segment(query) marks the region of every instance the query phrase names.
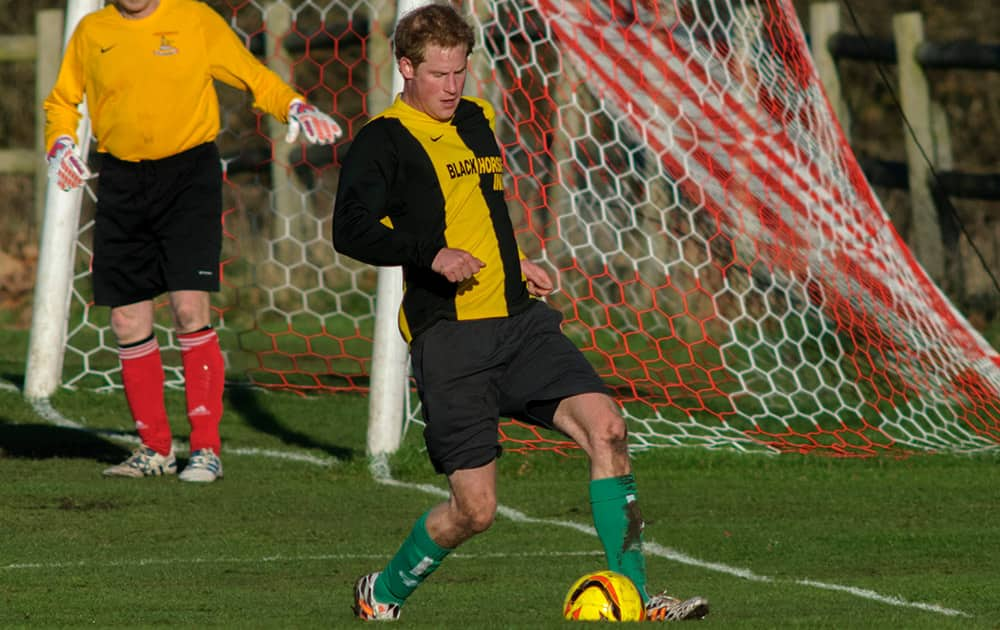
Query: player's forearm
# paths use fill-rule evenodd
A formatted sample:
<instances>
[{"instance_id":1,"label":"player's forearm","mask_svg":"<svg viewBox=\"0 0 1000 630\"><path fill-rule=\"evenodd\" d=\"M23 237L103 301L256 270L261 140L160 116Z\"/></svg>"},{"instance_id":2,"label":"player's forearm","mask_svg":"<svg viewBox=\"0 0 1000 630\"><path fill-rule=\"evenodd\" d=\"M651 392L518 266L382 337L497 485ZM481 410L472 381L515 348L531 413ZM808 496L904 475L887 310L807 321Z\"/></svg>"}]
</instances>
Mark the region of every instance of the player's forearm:
<instances>
[{"instance_id":1,"label":"player's forearm","mask_svg":"<svg viewBox=\"0 0 1000 630\"><path fill-rule=\"evenodd\" d=\"M51 147L54 141L61 136L68 136L77 142L76 132L81 116L80 112L76 106L72 106L62 101L53 92L46 100L43 107L46 113L45 134L45 147Z\"/></svg>"},{"instance_id":2,"label":"player's forearm","mask_svg":"<svg viewBox=\"0 0 1000 630\"><path fill-rule=\"evenodd\" d=\"M212 66L211 75L215 78L231 86L252 93L255 107L273 116L283 123L288 123L288 107L294 99L306 100L302 96L285 83L278 75L252 58L247 59L235 54L230 58L221 60Z\"/></svg>"},{"instance_id":3,"label":"player's forearm","mask_svg":"<svg viewBox=\"0 0 1000 630\"><path fill-rule=\"evenodd\" d=\"M429 268L435 255L443 245L438 243L423 242L413 235L387 227L366 212L348 204L339 204L333 215L333 246L339 252L364 263L379 266L417 266Z\"/></svg>"},{"instance_id":4,"label":"player's forearm","mask_svg":"<svg viewBox=\"0 0 1000 630\"><path fill-rule=\"evenodd\" d=\"M254 105L260 109L270 114L283 123L287 123L289 107L293 100L298 99L305 101L304 97L299 94L281 80L276 74L262 65L259 81L256 87L251 86L251 90L254 96Z\"/></svg>"}]
</instances>

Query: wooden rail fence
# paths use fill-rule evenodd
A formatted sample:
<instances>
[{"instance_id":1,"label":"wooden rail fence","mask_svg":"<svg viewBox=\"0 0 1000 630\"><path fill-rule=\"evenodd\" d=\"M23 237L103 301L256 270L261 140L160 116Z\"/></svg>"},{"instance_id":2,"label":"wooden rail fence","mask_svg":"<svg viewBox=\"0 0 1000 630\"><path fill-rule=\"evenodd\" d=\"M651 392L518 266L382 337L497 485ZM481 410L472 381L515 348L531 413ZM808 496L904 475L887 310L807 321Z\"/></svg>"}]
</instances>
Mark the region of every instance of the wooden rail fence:
<instances>
[{"instance_id":1,"label":"wooden rail fence","mask_svg":"<svg viewBox=\"0 0 1000 630\"><path fill-rule=\"evenodd\" d=\"M35 174L34 203L36 225L40 225L44 206L46 183L46 166L43 157L46 150L44 143L44 117L42 111L42 104L55 82L60 64L64 25L64 11L56 9L38 11L35 16L35 35L0 35L0 62L12 62L35 61L35 97L34 101L36 116L35 147L11 147L0 149L0 173Z\"/></svg>"},{"instance_id":2,"label":"wooden rail fence","mask_svg":"<svg viewBox=\"0 0 1000 630\"><path fill-rule=\"evenodd\" d=\"M912 217L910 233L904 236L917 258L940 287L948 282L946 259L958 233L942 235L942 225L952 225L950 198L1000 201L1000 173L974 174L954 170L948 119L941 105L933 100L926 72L930 69L962 69L984 71L1000 71L1000 44L987 44L970 41L930 41L924 38L923 16L918 12L910 12L893 15L893 39L870 38L842 32L839 2L820 2L810 6L810 35L812 50L825 90L845 132L850 130L850 115L841 87L837 66L839 60L852 60L897 65L898 75L897 96L910 129L901 128L906 143L906 162L900 162L859 155L859 162L872 185L909 190ZM1000 252L992 252L994 258L1000 258Z\"/></svg>"}]
</instances>

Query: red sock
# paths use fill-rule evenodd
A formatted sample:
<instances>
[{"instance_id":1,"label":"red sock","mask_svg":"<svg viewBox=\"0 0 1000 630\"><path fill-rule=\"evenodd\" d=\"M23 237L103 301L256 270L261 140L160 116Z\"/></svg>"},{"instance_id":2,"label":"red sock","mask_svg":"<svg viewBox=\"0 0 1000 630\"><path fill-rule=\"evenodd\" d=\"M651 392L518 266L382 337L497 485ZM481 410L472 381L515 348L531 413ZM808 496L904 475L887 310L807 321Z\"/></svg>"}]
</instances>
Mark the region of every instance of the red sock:
<instances>
[{"instance_id":1,"label":"red sock","mask_svg":"<svg viewBox=\"0 0 1000 630\"><path fill-rule=\"evenodd\" d=\"M127 400L135 425L143 444L163 455L170 454L172 438L168 419L164 403L164 373L158 344L154 334L146 339L136 343L119 346L119 354L123 383Z\"/></svg>"},{"instance_id":2,"label":"red sock","mask_svg":"<svg viewBox=\"0 0 1000 630\"><path fill-rule=\"evenodd\" d=\"M212 448L218 455L221 445L219 428L222 412L222 398L224 386L224 361L219 344L218 337L214 329L208 327L197 332L176 335L181 347L185 381L187 412L191 427L190 448L192 452L205 448Z\"/></svg>"}]
</instances>

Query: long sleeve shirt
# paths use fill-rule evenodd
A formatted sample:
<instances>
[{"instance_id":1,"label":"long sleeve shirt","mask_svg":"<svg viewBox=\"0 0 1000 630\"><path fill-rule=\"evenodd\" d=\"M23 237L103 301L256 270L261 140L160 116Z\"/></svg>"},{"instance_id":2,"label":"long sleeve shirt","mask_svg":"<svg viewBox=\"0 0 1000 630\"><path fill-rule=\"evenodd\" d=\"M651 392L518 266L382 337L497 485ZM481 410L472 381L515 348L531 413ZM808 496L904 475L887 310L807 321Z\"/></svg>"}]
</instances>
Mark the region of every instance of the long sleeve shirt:
<instances>
[{"instance_id":1,"label":"long sleeve shirt","mask_svg":"<svg viewBox=\"0 0 1000 630\"><path fill-rule=\"evenodd\" d=\"M405 292L400 314L400 329L407 342L439 319L464 320L504 317L524 310L532 303L520 267L520 256L505 200L503 185L503 160L495 138L494 111L487 101L463 97L451 121L439 121L397 99L391 107L367 123L358 133L343 163L333 215L333 244L338 251L367 264L404 267ZM472 279L457 285L430 269L435 256L442 247L465 250L486 264Z\"/></svg>"},{"instance_id":2,"label":"long sleeve shirt","mask_svg":"<svg viewBox=\"0 0 1000 630\"><path fill-rule=\"evenodd\" d=\"M301 96L251 54L220 15L202 2L191 0L163 0L152 14L139 20L124 19L112 4L82 18L68 43L55 86L43 104L46 112L46 147L63 134L77 140L76 131L81 115L78 106L86 99L98 151L107 152L120 159L130 161L160 159L216 139L220 126L219 106L213 79L252 93L257 107L286 123L290 101Z\"/></svg>"}]
</instances>

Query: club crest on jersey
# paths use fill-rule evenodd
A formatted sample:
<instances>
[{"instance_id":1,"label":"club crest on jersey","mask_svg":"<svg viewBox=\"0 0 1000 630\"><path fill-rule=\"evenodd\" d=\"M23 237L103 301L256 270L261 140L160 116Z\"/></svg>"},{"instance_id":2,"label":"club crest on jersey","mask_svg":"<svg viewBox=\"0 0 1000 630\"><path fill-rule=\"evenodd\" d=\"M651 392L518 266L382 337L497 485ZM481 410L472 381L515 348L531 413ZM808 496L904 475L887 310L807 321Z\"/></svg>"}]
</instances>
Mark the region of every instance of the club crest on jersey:
<instances>
[{"instance_id":1,"label":"club crest on jersey","mask_svg":"<svg viewBox=\"0 0 1000 630\"><path fill-rule=\"evenodd\" d=\"M179 51L174 44L170 37L176 35L178 32L163 32L154 34L160 38L160 44L158 48L154 50L154 54L158 56L171 56L179 53Z\"/></svg>"}]
</instances>

